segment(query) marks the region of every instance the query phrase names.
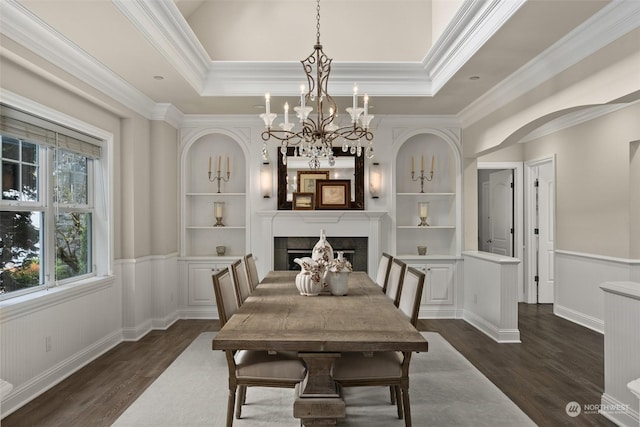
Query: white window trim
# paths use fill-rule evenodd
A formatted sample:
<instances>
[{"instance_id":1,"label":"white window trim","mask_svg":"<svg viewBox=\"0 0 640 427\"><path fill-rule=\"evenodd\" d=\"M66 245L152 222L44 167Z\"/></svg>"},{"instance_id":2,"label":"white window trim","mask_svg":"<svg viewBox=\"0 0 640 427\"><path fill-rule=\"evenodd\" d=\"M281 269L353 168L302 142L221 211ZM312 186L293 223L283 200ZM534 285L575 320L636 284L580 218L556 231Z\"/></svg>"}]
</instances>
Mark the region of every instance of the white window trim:
<instances>
[{"instance_id":1,"label":"white window trim","mask_svg":"<svg viewBox=\"0 0 640 427\"><path fill-rule=\"evenodd\" d=\"M78 280L67 283L63 282L56 287L47 289L43 289L25 294L16 294L0 301L0 307L3 312L9 307L15 304L22 305L27 301L35 300L55 294L75 298L77 292L69 292L70 289L84 289L88 283L113 283L114 248L113 206L113 183L114 135L107 131L2 88L0 88L0 98L4 104L33 114L62 125L96 137L104 141L101 146L102 152L99 162L94 162L95 185L101 186L102 196L94 198L93 225L93 262L96 270L89 276L80 276ZM68 290L60 294L52 290ZM0 321L5 321L4 314L0 317Z\"/></svg>"}]
</instances>

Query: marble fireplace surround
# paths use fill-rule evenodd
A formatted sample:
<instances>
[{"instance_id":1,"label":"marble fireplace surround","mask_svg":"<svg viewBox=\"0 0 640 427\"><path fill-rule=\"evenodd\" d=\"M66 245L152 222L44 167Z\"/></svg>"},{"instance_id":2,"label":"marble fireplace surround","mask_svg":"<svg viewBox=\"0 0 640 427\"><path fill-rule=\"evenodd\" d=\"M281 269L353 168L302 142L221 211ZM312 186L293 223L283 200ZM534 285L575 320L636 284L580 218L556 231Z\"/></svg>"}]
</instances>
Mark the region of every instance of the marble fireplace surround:
<instances>
[{"instance_id":1,"label":"marble fireplace surround","mask_svg":"<svg viewBox=\"0 0 640 427\"><path fill-rule=\"evenodd\" d=\"M274 237L299 237L320 236L320 230L324 230L327 237L368 237L367 254L368 274L373 277L377 269L378 262L381 255L381 219L387 213L383 211L353 210L337 211L298 211L280 210L278 211L261 211L257 213L261 220L260 235L261 251L265 265L272 269L274 264Z\"/></svg>"}]
</instances>

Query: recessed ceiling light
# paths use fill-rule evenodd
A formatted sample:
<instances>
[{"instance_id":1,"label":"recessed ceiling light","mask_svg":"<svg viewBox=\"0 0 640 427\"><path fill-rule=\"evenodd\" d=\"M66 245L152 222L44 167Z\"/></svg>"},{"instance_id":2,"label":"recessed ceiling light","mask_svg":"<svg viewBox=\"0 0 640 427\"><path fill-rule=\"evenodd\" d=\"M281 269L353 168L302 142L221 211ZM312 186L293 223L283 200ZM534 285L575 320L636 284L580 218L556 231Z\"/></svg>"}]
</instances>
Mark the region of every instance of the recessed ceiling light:
<instances>
[{"instance_id":1,"label":"recessed ceiling light","mask_svg":"<svg viewBox=\"0 0 640 427\"><path fill-rule=\"evenodd\" d=\"M156 75L152 77L156 80L164 80L164 77L160 75Z\"/></svg>"},{"instance_id":2,"label":"recessed ceiling light","mask_svg":"<svg viewBox=\"0 0 640 427\"><path fill-rule=\"evenodd\" d=\"M479 80L480 78L480 76L474 75L475 76L471 76L470 75L469 80Z\"/></svg>"}]
</instances>

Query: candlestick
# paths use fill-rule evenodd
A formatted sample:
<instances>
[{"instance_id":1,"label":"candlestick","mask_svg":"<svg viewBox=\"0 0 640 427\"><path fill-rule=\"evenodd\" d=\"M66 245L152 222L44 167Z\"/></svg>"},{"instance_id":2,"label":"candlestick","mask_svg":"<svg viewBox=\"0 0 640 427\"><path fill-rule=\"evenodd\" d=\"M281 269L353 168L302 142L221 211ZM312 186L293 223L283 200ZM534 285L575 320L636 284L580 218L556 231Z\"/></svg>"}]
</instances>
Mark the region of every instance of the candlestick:
<instances>
[{"instance_id":1,"label":"candlestick","mask_svg":"<svg viewBox=\"0 0 640 427\"><path fill-rule=\"evenodd\" d=\"M230 160L227 155L227 167L226 178L222 176L221 163L221 154L218 157L218 167L216 172L216 176L212 176L211 164L212 160L210 156L209 161L209 165L208 178L210 182L217 182L217 193L221 193L221 181L228 182L230 178Z\"/></svg>"},{"instance_id":2,"label":"candlestick","mask_svg":"<svg viewBox=\"0 0 640 427\"><path fill-rule=\"evenodd\" d=\"M224 226L223 221L222 223L223 215L223 210L224 202L214 202L214 215L216 219L216 224L215 222L214 227L220 227Z\"/></svg>"},{"instance_id":3,"label":"candlestick","mask_svg":"<svg viewBox=\"0 0 640 427\"><path fill-rule=\"evenodd\" d=\"M270 114L270 95L267 91L267 93L265 93L265 103L266 113L267 115Z\"/></svg>"},{"instance_id":4,"label":"candlestick","mask_svg":"<svg viewBox=\"0 0 640 427\"><path fill-rule=\"evenodd\" d=\"M365 93L364 98L364 114L365 116L368 115L368 105L369 99L368 94Z\"/></svg>"},{"instance_id":5,"label":"candlestick","mask_svg":"<svg viewBox=\"0 0 640 427\"><path fill-rule=\"evenodd\" d=\"M431 174L433 174L434 170L435 156L432 155L431 170Z\"/></svg>"},{"instance_id":6,"label":"candlestick","mask_svg":"<svg viewBox=\"0 0 640 427\"><path fill-rule=\"evenodd\" d=\"M414 168L414 159L412 155L411 176L412 181L416 181L420 180L420 193L424 193L424 181L432 181L434 173L433 170L433 157L432 160L432 168L431 172L430 172L425 175L424 166L424 156L421 156L421 166L420 175L416 176Z\"/></svg>"},{"instance_id":7,"label":"candlestick","mask_svg":"<svg viewBox=\"0 0 640 427\"><path fill-rule=\"evenodd\" d=\"M305 87L306 86L302 85L300 87L300 104L303 109L305 106Z\"/></svg>"},{"instance_id":8,"label":"candlestick","mask_svg":"<svg viewBox=\"0 0 640 427\"><path fill-rule=\"evenodd\" d=\"M418 202L419 210L419 214L420 222L417 226L429 226L429 225L426 220L427 220L428 212L428 202Z\"/></svg>"}]
</instances>

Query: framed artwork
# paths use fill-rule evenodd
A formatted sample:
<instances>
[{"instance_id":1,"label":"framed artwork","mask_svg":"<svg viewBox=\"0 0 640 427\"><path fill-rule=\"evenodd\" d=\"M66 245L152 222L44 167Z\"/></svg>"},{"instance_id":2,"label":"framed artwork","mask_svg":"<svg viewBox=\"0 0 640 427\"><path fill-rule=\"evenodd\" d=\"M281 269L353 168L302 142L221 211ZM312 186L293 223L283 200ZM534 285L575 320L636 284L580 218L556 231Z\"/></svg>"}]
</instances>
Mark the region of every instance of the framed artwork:
<instances>
[{"instance_id":1,"label":"framed artwork","mask_svg":"<svg viewBox=\"0 0 640 427\"><path fill-rule=\"evenodd\" d=\"M330 180L316 180L316 209L349 209L351 189L350 190L351 181L347 179L341 180Z\"/></svg>"},{"instance_id":2,"label":"framed artwork","mask_svg":"<svg viewBox=\"0 0 640 427\"><path fill-rule=\"evenodd\" d=\"M294 192L293 197L292 204L293 210L314 210L314 202L315 194L311 192Z\"/></svg>"},{"instance_id":3,"label":"framed artwork","mask_svg":"<svg viewBox=\"0 0 640 427\"><path fill-rule=\"evenodd\" d=\"M305 170L303 171L297 171L297 191L304 193L316 193L316 180L328 180L330 171L326 170Z\"/></svg>"}]
</instances>

